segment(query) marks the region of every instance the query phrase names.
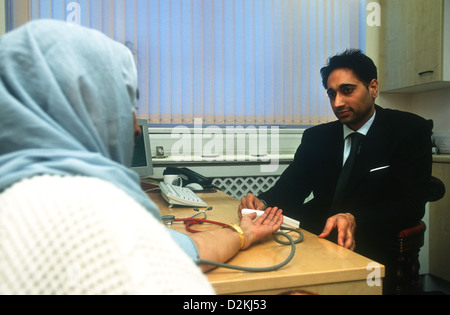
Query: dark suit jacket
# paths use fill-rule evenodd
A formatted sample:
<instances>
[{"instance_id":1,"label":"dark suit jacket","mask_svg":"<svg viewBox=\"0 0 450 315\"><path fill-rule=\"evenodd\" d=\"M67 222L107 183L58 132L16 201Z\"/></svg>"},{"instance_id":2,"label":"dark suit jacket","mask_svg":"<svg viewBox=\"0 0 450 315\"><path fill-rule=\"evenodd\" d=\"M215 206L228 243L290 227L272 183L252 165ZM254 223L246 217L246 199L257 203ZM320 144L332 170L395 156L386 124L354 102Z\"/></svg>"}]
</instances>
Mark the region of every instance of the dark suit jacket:
<instances>
[{"instance_id":1,"label":"dark suit jacket","mask_svg":"<svg viewBox=\"0 0 450 315\"><path fill-rule=\"evenodd\" d=\"M369 257L374 256L371 251L374 247L383 248L384 242L404 228L417 224L423 216L426 200L426 192L430 181L432 160L431 151L431 136L432 122L412 114L383 108L377 106L375 119L361 147L351 178L351 185L341 203L335 207L331 205L338 177L342 166L344 145L342 124L338 121L309 128L304 132L301 144L296 153L294 160L275 185L270 190L258 196L272 206L277 206L284 210L284 214L301 221L301 227L319 235L324 228L327 218L336 213L349 212L355 216L357 226L355 236L357 243L356 251ZM313 191L314 199L303 205L304 200Z\"/></svg>"}]
</instances>

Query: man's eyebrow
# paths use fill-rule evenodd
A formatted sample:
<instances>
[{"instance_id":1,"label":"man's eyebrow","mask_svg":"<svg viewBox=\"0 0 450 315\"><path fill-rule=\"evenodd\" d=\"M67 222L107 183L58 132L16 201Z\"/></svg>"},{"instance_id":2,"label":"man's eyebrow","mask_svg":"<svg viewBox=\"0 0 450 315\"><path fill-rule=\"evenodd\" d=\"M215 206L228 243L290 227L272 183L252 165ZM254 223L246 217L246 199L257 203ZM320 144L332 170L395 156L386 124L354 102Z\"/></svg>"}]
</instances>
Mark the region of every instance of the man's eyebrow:
<instances>
[{"instance_id":1,"label":"man's eyebrow","mask_svg":"<svg viewBox=\"0 0 450 315\"><path fill-rule=\"evenodd\" d=\"M341 84L339 87L339 89L343 89L349 87L353 87L357 86L356 84L348 83L343 83L345 84Z\"/></svg>"},{"instance_id":2,"label":"man's eyebrow","mask_svg":"<svg viewBox=\"0 0 450 315\"><path fill-rule=\"evenodd\" d=\"M345 88L351 87L355 87L358 85L356 84L348 83L344 83L342 84L337 88L340 90L344 89ZM327 92L332 92L335 90L331 88L329 88L328 87Z\"/></svg>"}]
</instances>

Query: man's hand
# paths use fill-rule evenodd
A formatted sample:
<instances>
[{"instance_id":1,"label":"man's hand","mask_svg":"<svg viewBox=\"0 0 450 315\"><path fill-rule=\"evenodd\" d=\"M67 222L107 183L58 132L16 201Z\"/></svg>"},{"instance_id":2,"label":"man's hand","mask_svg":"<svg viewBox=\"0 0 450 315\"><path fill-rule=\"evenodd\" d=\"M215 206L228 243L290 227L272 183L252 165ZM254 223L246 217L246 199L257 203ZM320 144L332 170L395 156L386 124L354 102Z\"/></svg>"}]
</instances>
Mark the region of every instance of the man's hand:
<instances>
[{"instance_id":1,"label":"man's hand","mask_svg":"<svg viewBox=\"0 0 450 315\"><path fill-rule=\"evenodd\" d=\"M338 233L338 245L344 247L353 251L356 247L354 235L355 235L356 224L355 219L353 215L349 213L341 213L331 217L327 220L326 225L323 231L319 236L321 238L325 238L329 236L332 230L337 229Z\"/></svg>"},{"instance_id":2,"label":"man's hand","mask_svg":"<svg viewBox=\"0 0 450 315\"><path fill-rule=\"evenodd\" d=\"M262 210L264 211L266 208L265 204L257 198L257 197L250 193L248 193L246 197L242 198L238 210L238 215L241 220L242 216L241 212L243 209Z\"/></svg>"},{"instance_id":3,"label":"man's hand","mask_svg":"<svg viewBox=\"0 0 450 315\"><path fill-rule=\"evenodd\" d=\"M245 239L245 243L243 249L250 247L254 243L274 233L279 230L283 222L282 210L275 207L276 208L268 208L255 222L254 220L256 217L256 212L242 217L240 224L240 226L244 233Z\"/></svg>"}]
</instances>

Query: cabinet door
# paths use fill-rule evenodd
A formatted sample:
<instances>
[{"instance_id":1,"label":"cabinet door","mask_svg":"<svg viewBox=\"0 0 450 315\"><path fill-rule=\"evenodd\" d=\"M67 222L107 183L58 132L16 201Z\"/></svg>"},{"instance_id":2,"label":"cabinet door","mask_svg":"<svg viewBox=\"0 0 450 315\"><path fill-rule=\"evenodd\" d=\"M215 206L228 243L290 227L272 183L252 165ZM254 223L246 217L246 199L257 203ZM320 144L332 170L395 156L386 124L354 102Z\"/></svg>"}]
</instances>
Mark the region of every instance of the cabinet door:
<instances>
[{"instance_id":1,"label":"cabinet door","mask_svg":"<svg viewBox=\"0 0 450 315\"><path fill-rule=\"evenodd\" d=\"M414 70L413 85L423 84L442 80L443 26L443 4L441 0L416 0L414 5L416 10L414 28L414 38L415 46L413 59L415 60L414 65Z\"/></svg>"},{"instance_id":2,"label":"cabinet door","mask_svg":"<svg viewBox=\"0 0 450 315\"><path fill-rule=\"evenodd\" d=\"M400 89L442 80L442 42L443 4L442 0L381 0L383 23L382 21L380 53L381 58L380 69L380 83L382 91L386 91Z\"/></svg>"}]
</instances>

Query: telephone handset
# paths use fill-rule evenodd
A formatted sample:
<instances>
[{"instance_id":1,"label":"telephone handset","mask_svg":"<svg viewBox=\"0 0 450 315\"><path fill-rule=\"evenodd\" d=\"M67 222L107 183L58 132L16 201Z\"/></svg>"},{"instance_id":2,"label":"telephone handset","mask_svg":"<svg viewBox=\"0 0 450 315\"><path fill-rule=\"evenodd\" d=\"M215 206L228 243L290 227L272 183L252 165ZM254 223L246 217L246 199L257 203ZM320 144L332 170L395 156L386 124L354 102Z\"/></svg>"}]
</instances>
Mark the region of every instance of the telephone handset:
<instances>
[{"instance_id":1,"label":"telephone handset","mask_svg":"<svg viewBox=\"0 0 450 315\"><path fill-rule=\"evenodd\" d=\"M212 187L212 179L209 179L202 175L194 171L187 168L168 167L164 170L163 174L164 176L169 175L176 175L180 177L182 181L181 182L183 187L187 186L191 184L198 184L204 188L202 189L207 189Z\"/></svg>"}]
</instances>

